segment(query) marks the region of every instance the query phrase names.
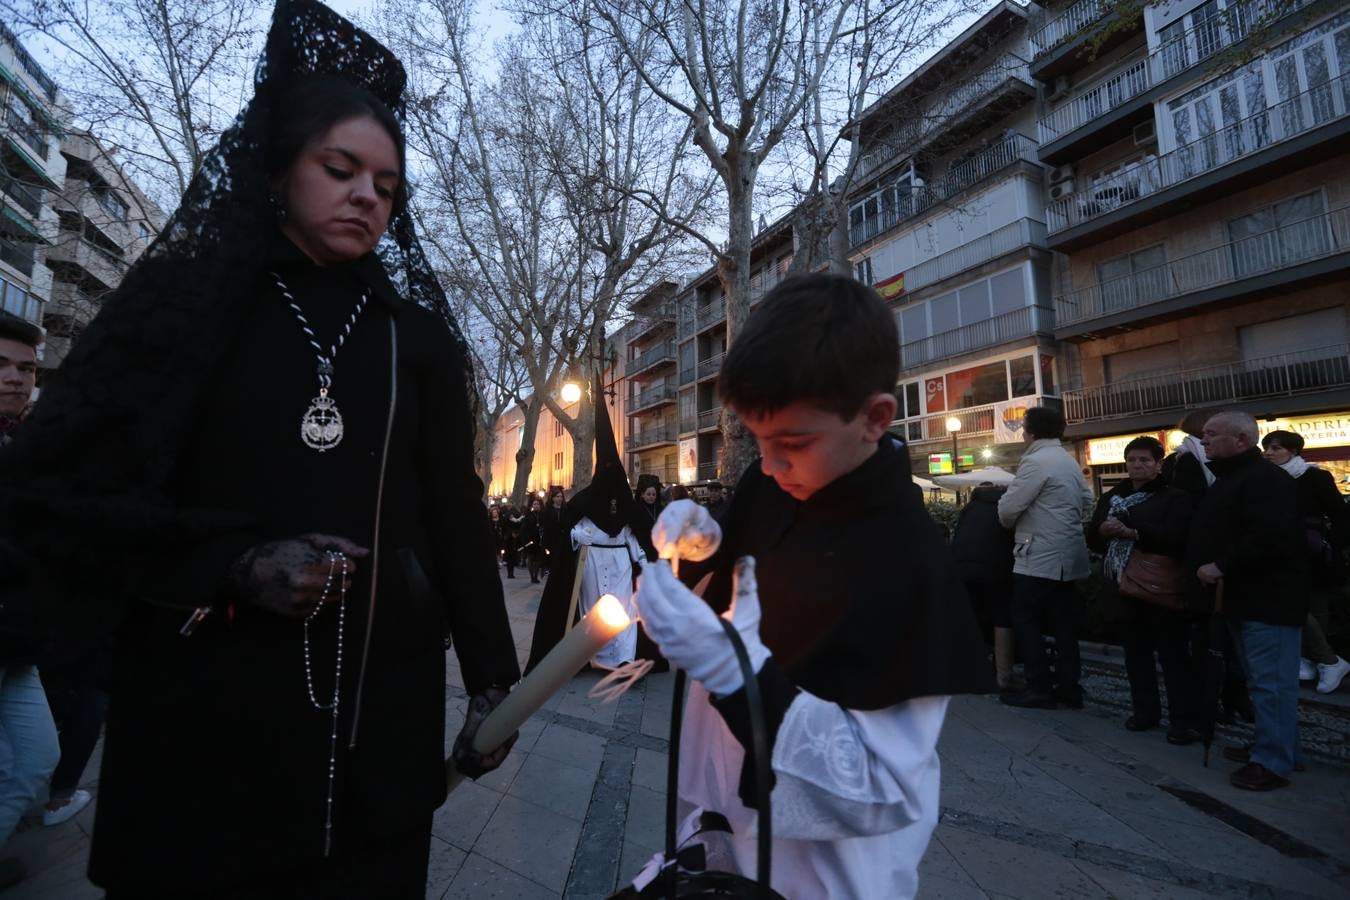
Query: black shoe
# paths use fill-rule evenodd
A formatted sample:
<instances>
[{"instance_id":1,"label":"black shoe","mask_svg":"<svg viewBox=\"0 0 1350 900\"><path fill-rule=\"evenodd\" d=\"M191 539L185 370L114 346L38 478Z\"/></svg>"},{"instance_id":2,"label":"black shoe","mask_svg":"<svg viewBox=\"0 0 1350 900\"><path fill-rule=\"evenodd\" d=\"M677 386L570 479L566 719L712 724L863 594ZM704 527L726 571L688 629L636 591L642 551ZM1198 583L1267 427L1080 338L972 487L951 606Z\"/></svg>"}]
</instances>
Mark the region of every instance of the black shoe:
<instances>
[{"instance_id":1,"label":"black shoe","mask_svg":"<svg viewBox=\"0 0 1350 900\"><path fill-rule=\"evenodd\" d=\"M1203 740L1202 736L1197 729L1189 727L1181 727L1177 728L1169 728L1166 739L1169 744L1180 746L1188 746Z\"/></svg>"},{"instance_id":2,"label":"black shoe","mask_svg":"<svg viewBox=\"0 0 1350 900\"><path fill-rule=\"evenodd\" d=\"M1006 705L1021 708L1056 709L1056 701L1052 695L1035 691L1029 688L1020 692L1003 694L1000 697L1001 702Z\"/></svg>"},{"instance_id":3,"label":"black shoe","mask_svg":"<svg viewBox=\"0 0 1350 900\"><path fill-rule=\"evenodd\" d=\"M1290 784L1289 780L1275 773L1256 763L1249 763L1230 775L1230 783L1234 786L1245 790L1263 792L1285 787Z\"/></svg>"},{"instance_id":4,"label":"black shoe","mask_svg":"<svg viewBox=\"0 0 1350 900\"><path fill-rule=\"evenodd\" d=\"M1161 721L1158 717L1150 717L1146 718L1138 715L1132 715L1125 720L1124 727L1128 730L1134 732L1140 732L1149 730L1158 727Z\"/></svg>"}]
</instances>

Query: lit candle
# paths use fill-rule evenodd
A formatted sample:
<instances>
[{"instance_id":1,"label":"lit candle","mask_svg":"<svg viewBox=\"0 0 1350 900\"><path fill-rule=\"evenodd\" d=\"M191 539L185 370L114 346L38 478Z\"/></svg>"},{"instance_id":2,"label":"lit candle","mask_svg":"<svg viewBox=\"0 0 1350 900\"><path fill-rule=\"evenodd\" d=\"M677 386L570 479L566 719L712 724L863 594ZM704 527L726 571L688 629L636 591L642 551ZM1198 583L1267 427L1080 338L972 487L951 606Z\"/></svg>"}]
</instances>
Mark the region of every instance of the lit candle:
<instances>
[{"instance_id":1,"label":"lit candle","mask_svg":"<svg viewBox=\"0 0 1350 900\"><path fill-rule=\"evenodd\" d=\"M632 623L622 604L615 596L606 593L596 604L562 639L491 713L481 724L473 742L473 749L479 753L488 753L504 744L513 734L559 690L565 686L587 661ZM447 760L448 788L452 791L463 778L451 761Z\"/></svg>"}]
</instances>

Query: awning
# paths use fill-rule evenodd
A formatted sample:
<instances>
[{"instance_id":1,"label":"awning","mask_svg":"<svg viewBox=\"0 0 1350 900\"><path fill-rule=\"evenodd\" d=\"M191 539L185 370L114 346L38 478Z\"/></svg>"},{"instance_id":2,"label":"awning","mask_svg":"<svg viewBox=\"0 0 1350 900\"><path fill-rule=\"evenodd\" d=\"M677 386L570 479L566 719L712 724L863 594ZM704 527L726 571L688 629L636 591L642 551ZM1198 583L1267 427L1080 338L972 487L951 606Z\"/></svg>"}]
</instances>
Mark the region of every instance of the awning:
<instances>
[{"instance_id":1,"label":"awning","mask_svg":"<svg viewBox=\"0 0 1350 900\"><path fill-rule=\"evenodd\" d=\"M4 216L35 242L46 244L51 243L38 229L21 214L8 205L4 205L3 210Z\"/></svg>"},{"instance_id":2,"label":"awning","mask_svg":"<svg viewBox=\"0 0 1350 900\"><path fill-rule=\"evenodd\" d=\"M61 187L47 175L45 167L30 154L12 135L6 134L5 139L10 147L28 166L43 183L44 188L59 191Z\"/></svg>"}]
</instances>

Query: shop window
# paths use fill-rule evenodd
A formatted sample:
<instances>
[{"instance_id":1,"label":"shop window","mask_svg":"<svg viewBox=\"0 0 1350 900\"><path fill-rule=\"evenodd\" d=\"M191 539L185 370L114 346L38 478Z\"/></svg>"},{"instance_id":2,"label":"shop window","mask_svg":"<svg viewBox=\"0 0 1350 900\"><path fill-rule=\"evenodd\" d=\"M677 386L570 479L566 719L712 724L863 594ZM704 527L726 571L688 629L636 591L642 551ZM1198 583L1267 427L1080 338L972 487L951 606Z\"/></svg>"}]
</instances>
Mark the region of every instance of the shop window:
<instances>
[{"instance_id":1,"label":"shop window","mask_svg":"<svg viewBox=\"0 0 1350 900\"><path fill-rule=\"evenodd\" d=\"M1013 397L1033 396L1036 392L1035 363L1033 356L1025 356L1008 361L1011 391Z\"/></svg>"},{"instance_id":2,"label":"shop window","mask_svg":"<svg viewBox=\"0 0 1350 900\"><path fill-rule=\"evenodd\" d=\"M946 377L946 396L950 409L960 409L1001 402L1009 399L1006 362L1001 361L948 373Z\"/></svg>"}]
</instances>

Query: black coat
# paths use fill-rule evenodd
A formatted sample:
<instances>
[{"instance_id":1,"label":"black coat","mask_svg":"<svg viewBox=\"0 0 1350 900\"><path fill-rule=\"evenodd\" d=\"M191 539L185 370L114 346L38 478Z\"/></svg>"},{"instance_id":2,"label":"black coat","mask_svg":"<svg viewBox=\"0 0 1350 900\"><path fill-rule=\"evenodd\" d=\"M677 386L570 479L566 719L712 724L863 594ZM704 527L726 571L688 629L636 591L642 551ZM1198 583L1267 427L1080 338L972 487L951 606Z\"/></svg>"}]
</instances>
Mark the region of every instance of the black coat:
<instances>
[{"instance_id":1,"label":"black coat","mask_svg":"<svg viewBox=\"0 0 1350 900\"><path fill-rule=\"evenodd\" d=\"M951 556L965 579L976 584L993 585L1011 581L1013 565L1013 532L1001 526L996 505L1007 488L985 484L972 490L970 500L961 511L951 543Z\"/></svg>"},{"instance_id":2,"label":"black coat","mask_svg":"<svg viewBox=\"0 0 1350 900\"><path fill-rule=\"evenodd\" d=\"M1185 491L1169 485L1161 478L1157 478L1140 488L1151 497L1124 511L1119 517L1122 522L1140 533L1135 546L1142 551L1160 554L1178 559L1184 559L1193 511L1190 495ZM1099 528L1110 514L1111 497L1127 497L1137 492L1130 481L1119 483L1100 498L1088 527L1087 540L1090 548L1100 553L1106 552L1109 541L1100 535Z\"/></svg>"},{"instance_id":3,"label":"black coat","mask_svg":"<svg viewBox=\"0 0 1350 900\"><path fill-rule=\"evenodd\" d=\"M1160 475L1168 484L1185 492L1190 496L1193 506L1201 502L1209 486L1202 465L1196 457L1189 453L1180 453L1174 452L1164 459Z\"/></svg>"},{"instance_id":4,"label":"black coat","mask_svg":"<svg viewBox=\"0 0 1350 900\"><path fill-rule=\"evenodd\" d=\"M1334 588L1344 581L1344 568L1340 556L1350 544L1350 507L1337 489L1334 476L1324 469L1309 467L1295 482L1299 515L1303 526L1304 538L1310 552L1309 577L1320 587ZM1317 548L1312 545L1319 540L1327 543L1328 549Z\"/></svg>"},{"instance_id":5,"label":"black coat","mask_svg":"<svg viewBox=\"0 0 1350 900\"><path fill-rule=\"evenodd\" d=\"M654 505L649 505L637 498L634 505L636 510L630 528L649 561L654 561L658 559L658 554L652 540L652 533L655 523L665 505L658 500Z\"/></svg>"},{"instance_id":6,"label":"black coat","mask_svg":"<svg viewBox=\"0 0 1350 900\"><path fill-rule=\"evenodd\" d=\"M1260 451L1254 448L1238 456L1208 463L1217 478L1194 513L1185 559L1187 571L1192 574L1203 564L1215 562L1224 574L1224 612L1232 618L1289 626L1302 626L1307 614L1305 553L1300 541L1301 533L1294 478L1261 457ZM1208 606L1213 592L1202 587L1196 578L1191 586Z\"/></svg>"},{"instance_id":7,"label":"black coat","mask_svg":"<svg viewBox=\"0 0 1350 900\"><path fill-rule=\"evenodd\" d=\"M303 625L222 595L225 571L239 552L258 543L311 531L341 535L380 552L360 562L347 600L335 808L335 855L371 852L425 828L444 798L445 634L452 634L468 691L515 682L518 668L472 455L472 423L450 336L433 314L399 299L371 256L357 266L316 268L292 251L276 261L319 336L334 335L363 283L375 292L336 358L332 391L346 423L342 444L320 455L300 443L297 425L315 389L315 359L291 312L261 275L236 337L186 430L171 492L177 507L225 511L241 525L159 565L164 577L148 581L124 628L114 669L90 879L130 896L202 885L223 889L312 865L322 854L331 716L311 707L304 678ZM312 626L313 674L318 696L332 695L336 623L329 613ZM214 605L217 610L187 639L178 634L183 607ZM368 648L358 731L354 727L357 679ZM391 324L396 324L397 366L393 370ZM387 446L381 498L380 462Z\"/></svg>"},{"instance_id":8,"label":"black coat","mask_svg":"<svg viewBox=\"0 0 1350 900\"><path fill-rule=\"evenodd\" d=\"M542 514L529 510L524 515L517 536L517 541L520 551L542 555L543 546L540 526Z\"/></svg>"},{"instance_id":9,"label":"black coat","mask_svg":"<svg viewBox=\"0 0 1350 900\"><path fill-rule=\"evenodd\" d=\"M794 500L754 463L743 473L723 524L724 538L719 550L707 563L681 566L681 579L694 584L710 567L715 574L704 595L719 612L730 606L733 562L742 555L754 555L762 612L761 638L795 685L821 698L855 709L876 710L919 696L993 691L993 678L971 607L942 537L911 478L907 451L901 441L886 435L873 457L802 502Z\"/></svg>"}]
</instances>

